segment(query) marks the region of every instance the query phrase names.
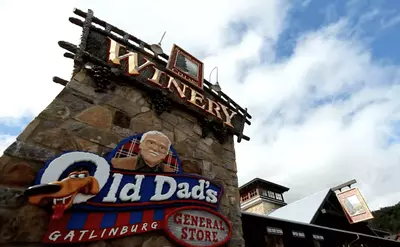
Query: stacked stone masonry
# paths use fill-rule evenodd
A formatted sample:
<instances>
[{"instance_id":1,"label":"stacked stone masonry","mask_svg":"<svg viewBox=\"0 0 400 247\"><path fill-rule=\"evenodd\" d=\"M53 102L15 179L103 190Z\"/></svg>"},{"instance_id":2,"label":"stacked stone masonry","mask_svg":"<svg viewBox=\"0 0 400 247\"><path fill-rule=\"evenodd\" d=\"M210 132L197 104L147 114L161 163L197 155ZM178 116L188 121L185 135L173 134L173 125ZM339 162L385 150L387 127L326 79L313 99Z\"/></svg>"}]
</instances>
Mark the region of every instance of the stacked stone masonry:
<instances>
[{"instance_id":1,"label":"stacked stone masonry","mask_svg":"<svg viewBox=\"0 0 400 247\"><path fill-rule=\"evenodd\" d=\"M13 144L9 146L0 159L0 246L42 246L41 241L49 221L50 209L41 208L28 204L23 195L24 189L33 184L37 172L48 160L65 151L77 150L88 151L103 155L110 151L123 139L134 134L152 130L159 130L166 134L172 142L181 159L183 172L200 174L222 184L224 188L224 195L221 203L220 212L230 220L233 230L232 238L227 246L244 246L244 241L242 237L242 226L240 216L238 183L233 138L222 145L211 136L206 138L201 138L201 129L196 119L184 112L173 109L170 113L165 112L159 116L150 109L149 100L146 96L132 87L118 85L114 92L100 93L94 93L92 80L83 70L76 74L63 90L59 94L25 129ZM176 246L166 239L161 231L141 235L71 246L114 246L149 247Z\"/></svg>"},{"instance_id":2,"label":"stacked stone masonry","mask_svg":"<svg viewBox=\"0 0 400 247\"><path fill-rule=\"evenodd\" d=\"M264 215L267 215L276 209L280 207L279 205L267 202L261 201L260 203L249 208L245 210L247 212Z\"/></svg>"}]
</instances>

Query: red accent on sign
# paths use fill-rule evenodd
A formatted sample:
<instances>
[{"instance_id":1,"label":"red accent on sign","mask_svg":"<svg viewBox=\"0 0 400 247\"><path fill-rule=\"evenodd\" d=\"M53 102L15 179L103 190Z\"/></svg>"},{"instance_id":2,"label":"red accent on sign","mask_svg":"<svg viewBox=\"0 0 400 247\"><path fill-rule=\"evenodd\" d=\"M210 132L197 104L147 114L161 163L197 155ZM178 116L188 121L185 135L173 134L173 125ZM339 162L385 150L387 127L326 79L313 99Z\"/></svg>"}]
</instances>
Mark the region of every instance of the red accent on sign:
<instances>
[{"instance_id":1,"label":"red accent on sign","mask_svg":"<svg viewBox=\"0 0 400 247\"><path fill-rule=\"evenodd\" d=\"M49 224L49 228L58 228L65 229L67 226L70 219L71 215L70 213L65 213L61 219L57 220L51 220Z\"/></svg>"},{"instance_id":2,"label":"red accent on sign","mask_svg":"<svg viewBox=\"0 0 400 247\"><path fill-rule=\"evenodd\" d=\"M215 211L208 208L203 207L199 206L185 206L187 207L182 207L172 210L165 215L163 228L168 237L179 245L186 247L198 247L198 245L193 245L179 238L174 235L169 227L168 222L169 218L173 217L179 214L179 212L188 210L199 211L207 212L215 216L224 222L228 227L227 232L227 236L223 240L211 245L207 245L207 247L216 247L224 245L225 243L229 241L232 235L232 229L231 225L226 217ZM195 234L193 230L194 235L192 233L191 237L195 237L201 240L211 239L216 237L216 233L205 232L203 231L197 231ZM222 226L220 225L216 225L205 219L200 221L200 226L211 227L215 227L217 228ZM220 228L222 231L226 229ZM193 222L188 225L189 227ZM182 236L186 234L184 232Z\"/></svg>"},{"instance_id":3,"label":"red accent on sign","mask_svg":"<svg viewBox=\"0 0 400 247\"><path fill-rule=\"evenodd\" d=\"M88 201L86 204L96 206L115 207L120 207L139 206L144 206L155 205L154 202L144 202L124 203L119 204L115 203L100 203ZM169 205L178 203L183 202L187 203L200 204L211 207L217 208L219 206L217 205L213 205L207 202L196 200L172 200L168 201L163 201L157 202L157 205ZM220 200L220 197L218 197L218 200Z\"/></svg>"},{"instance_id":4,"label":"red accent on sign","mask_svg":"<svg viewBox=\"0 0 400 247\"><path fill-rule=\"evenodd\" d=\"M172 212L173 211L177 209L175 208L165 208L164 210L164 214L165 216Z\"/></svg>"},{"instance_id":5,"label":"red accent on sign","mask_svg":"<svg viewBox=\"0 0 400 247\"><path fill-rule=\"evenodd\" d=\"M129 212L122 212L118 213L118 214L116 222L116 226L120 226L129 225L130 217L131 213Z\"/></svg>"},{"instance_id":6,"label":"red accent on sign","mask_svg":"<svg viewBox=\"0 0 400 247\"><path fill-rule=\"evenodd\" d=\"M147 210L143 211L142 221L145 222L149 222L153 220L154 218L154 210Z\"/></svg>"},{"instance_id":7,"label":"red accent on sign","mask_svg":"<svg viewBox=\"0 0 400 247\"><path fill-rule=\"evenodd\" d=\"M95 212L93 213L89 213L84 227L86 229L96 229L100 227L104 214L104 213ZM62 228L60 229L64 229L66 228Z\"/></svg>"}]
</instances>

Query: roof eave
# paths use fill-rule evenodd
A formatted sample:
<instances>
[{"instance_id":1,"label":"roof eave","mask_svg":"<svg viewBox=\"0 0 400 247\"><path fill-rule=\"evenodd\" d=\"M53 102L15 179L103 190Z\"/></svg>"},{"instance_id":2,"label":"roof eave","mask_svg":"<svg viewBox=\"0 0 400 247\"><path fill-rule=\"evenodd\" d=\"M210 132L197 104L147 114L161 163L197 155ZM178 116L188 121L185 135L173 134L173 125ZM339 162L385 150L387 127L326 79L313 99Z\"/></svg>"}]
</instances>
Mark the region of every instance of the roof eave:
<instances>
[{"instance_id":1,"label":"roof eave","mask_svg":"<svg viewBox=\"0 0 400 247\"><path fill-rule=\"evenodd\" d=\"M256 183L261 183L265 184L270 185L277 188L282 191L282 193L289 191L290 189L284 186L278 184L272 183L274 182L267 181L263 179L257 178L255 178L250 181L239 187L239 190L241 190L252 185Z\"/></svg>"}]
</instances>

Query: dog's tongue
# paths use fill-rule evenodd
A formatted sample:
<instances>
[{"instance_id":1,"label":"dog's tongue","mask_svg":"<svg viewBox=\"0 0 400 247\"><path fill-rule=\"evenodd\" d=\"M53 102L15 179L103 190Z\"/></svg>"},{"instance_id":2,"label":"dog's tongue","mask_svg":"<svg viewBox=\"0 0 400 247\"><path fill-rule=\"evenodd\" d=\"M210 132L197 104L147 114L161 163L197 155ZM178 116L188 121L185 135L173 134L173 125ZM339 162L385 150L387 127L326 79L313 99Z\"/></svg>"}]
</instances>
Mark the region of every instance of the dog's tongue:
<instances>
[{"instance_id":1,"label":"dog's tongue","mask_svg":"<svg viewBox=\"0 0 400 247\"><path fill-rule=\"evenodd\" d=\"M55 206L54 204L52 219L56 220L60 219L63 215L65 209L63 204L56 204Z\"/></svg>"}]
</instances>

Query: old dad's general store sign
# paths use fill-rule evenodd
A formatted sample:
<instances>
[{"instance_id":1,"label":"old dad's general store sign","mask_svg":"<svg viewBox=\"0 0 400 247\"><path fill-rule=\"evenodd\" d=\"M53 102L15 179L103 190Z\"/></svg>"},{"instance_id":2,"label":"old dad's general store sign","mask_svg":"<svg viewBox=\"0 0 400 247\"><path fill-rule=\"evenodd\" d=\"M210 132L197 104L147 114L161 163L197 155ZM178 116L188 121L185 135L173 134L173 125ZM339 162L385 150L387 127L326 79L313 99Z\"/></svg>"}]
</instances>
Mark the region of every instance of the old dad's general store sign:
<instances>
[{"instance_id":1,"label":"old dad's general store sign","mask_svg":"<svg viewBox=\"0 0 400 247\"><path fill-rule=\"evenodd\" d=\"M231 226L225 217L216 212L209 209L194 206L193 206L179 208L167 214L165 221L165 230L169 237L177 243L183 246L218 246L228 241L231 237Z\"/></svg>"},{"instance_id":2,"label":"old dad's general store sign","mask_svg":"<svg viewBox=\"0 0 400 247\"><path fill-rule=\"evenodd\" d=\"M200 176L182 173L180 161L167 136L157 131L150 131L143 134L135 135L124 140L105 158L92 153L77 151L64 153L51 161L40 171L34 186L30 187L25 191L30 203L40 206L52 205L53 212L48 230L43 239L44 243L68 243L85 242L126 236L163 229L172 240L184 246L218 246L228 241L231 234L231 227L228 221L217 212L223 191L221 186L210 181Z\"/></svg>"}]
</instances>

